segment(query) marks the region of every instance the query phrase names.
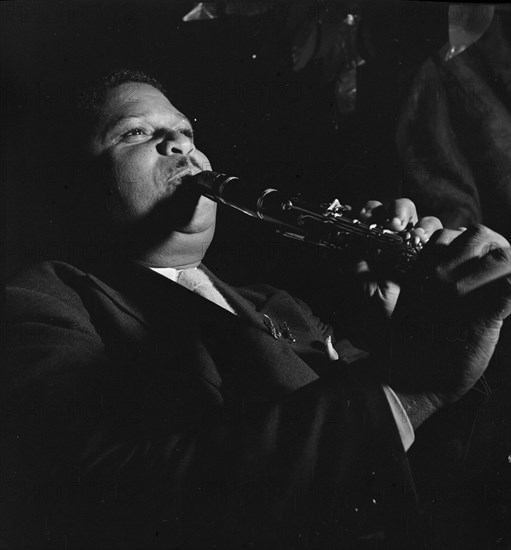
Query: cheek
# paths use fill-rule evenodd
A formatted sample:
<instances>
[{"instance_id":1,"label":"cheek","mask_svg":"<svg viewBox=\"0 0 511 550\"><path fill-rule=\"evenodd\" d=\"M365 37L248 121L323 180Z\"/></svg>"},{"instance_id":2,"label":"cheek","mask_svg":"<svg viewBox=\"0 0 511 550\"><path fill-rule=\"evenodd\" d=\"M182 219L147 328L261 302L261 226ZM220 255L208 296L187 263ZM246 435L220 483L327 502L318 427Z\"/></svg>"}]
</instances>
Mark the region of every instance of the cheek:
<instances>
[{"instance_id":1,"label":"cheek","mask_svg":"<svg viewBox=\"0 0 511 550\"><path fill-rule=\"evenodd\" d=\"M161 193L156 184L149 155L143 153L139 153L135 155L126 156L121 159L117 159L113 166L113 196L114 202L117 202L120 210L124 212L135 213L141 213L150 208Z\"/></svg>"}]
</instances>

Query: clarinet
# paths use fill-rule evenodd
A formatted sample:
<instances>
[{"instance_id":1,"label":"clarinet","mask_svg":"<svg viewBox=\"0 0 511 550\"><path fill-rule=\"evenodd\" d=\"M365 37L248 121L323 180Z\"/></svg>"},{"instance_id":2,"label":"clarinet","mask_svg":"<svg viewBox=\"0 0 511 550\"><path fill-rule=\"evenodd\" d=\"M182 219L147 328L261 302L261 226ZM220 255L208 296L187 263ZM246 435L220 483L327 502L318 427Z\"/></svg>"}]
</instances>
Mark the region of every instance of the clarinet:
<instances>
[{"instance_id":1,"label":"clarinet","mask_svg":"<svg viewBox=\"0 0 511 550\"><path fill-rule=\"evenodd\" d=\"M314 206L298 197L287 197L279 191L271 188L260 190L241 181L237 177L210 171L204 171L192 177L199 193L220 204L226 205L252 217L274 225L277 233L287 238L342 252L356 251L363 254L365 258L376 262L397 273L406 274L415 262L422 248L422 243L414 244L408 231L396 232L387 229L375 223L366 223L353 216L352 206L342 204L338 199Z\"/></svg>"}]
</instances>

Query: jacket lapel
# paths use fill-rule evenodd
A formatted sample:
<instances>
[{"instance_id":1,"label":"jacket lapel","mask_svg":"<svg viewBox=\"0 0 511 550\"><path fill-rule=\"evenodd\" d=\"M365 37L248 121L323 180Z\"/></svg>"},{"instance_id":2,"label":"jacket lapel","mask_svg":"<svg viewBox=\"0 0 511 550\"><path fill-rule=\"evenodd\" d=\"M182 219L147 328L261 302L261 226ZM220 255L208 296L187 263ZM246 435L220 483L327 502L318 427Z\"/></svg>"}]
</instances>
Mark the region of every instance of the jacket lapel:
<instances>
[{"instance_id":1,"label":"jacket lapel","mask_svg":"<svg viewBox=\"0 0 511 550\"><path fill-rule=\"evenodd\" d=\"M115 268L103 267L99 270L87 273L88 281L107 296L121 309L146 326L153 324L155 320L155 313L166 318L176 317L186 321L216 322L220 320L232 320L235 316L221 307L157 273L136 264L126 262ZM244 298L231 287L224 283L205 267L200 265L236 312L240 321L266 332L266 327L261 315L257 312L255 306Z\"/></svg>"},{"instance_id":2,"label":"jacket lapel","mask_svg":"<svg viewBox=\"0 0 511 550\"><path fill-rule=\"evenodd\" d=\"M255 305L246 299L232 287L222 281L203 264L201 264L201 268L208 276L216 287L226 299L236 312L240 318L252 325L266 332L267 332L267 328L263 320L261 313L257 311Z\"/></svg>"},{"instance_id":3,"label":"jacket lapel","mask_svg":"<svg viewBox=\"0 0 511 550\"><path fill-rule=\"evenodd\" d=\"M299 357L286 341L273 338L265 325L263 316L252 303L244 298L206 269L207 274L239 315L234 315L221 307L154 272L135 264L127 264L100 272L96 270L86 276L90 283L111 300L115 306L136 319L164 342L174 341L195 366L194 370L229 393L229 386L238 388L235 393L250 398L265 395L277 396L295 390L319 377L313 369ZM202 359L191 360L201 354ZM206 364L211 365L205 371Z\"/></svg>"}]
</instances>

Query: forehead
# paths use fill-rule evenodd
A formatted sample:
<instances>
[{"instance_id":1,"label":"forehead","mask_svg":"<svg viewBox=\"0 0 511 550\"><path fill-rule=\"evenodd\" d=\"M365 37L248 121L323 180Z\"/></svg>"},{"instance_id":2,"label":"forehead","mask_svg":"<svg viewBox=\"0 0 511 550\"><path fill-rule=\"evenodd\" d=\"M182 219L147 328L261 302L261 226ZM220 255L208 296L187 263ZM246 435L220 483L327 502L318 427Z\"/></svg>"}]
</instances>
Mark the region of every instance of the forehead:
<instances>
[{"instance_id":1,"label":"forehead","mask_svg":"<svg viewBox=\"0 0 511 550\"><path fill-rule=\"evenodd\" d=\"M148 84L136 82L127 82L107 91L101 110L100 118L102 123L107 123L120 116L127 116L133 113L140 113L169 115L175 117L185 118L183 114L171 104L167 97L154 87Z\"/></svg>"}]
</instances>

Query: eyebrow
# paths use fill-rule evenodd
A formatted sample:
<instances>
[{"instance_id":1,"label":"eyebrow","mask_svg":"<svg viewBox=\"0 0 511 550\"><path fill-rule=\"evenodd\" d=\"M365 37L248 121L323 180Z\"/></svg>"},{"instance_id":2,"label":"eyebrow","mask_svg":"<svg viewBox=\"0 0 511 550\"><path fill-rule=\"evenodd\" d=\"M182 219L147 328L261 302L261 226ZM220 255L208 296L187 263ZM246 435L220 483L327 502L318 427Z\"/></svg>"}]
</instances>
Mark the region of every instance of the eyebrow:
<instances>
[{"instance_id":1,"label":"eyebrow","mask_svg":"<svg viewBox=\"0 0 511 550\"><path fill-rule=\"evenodd\" d=\"M116 118L107 124L104 130L100 135L103 141L109 133L118 125L124 121L134 119L142 118L148 115L150 113L133 113L128 115L121 115ZM181 113L177 113L176 117L182 117L182 121L186 123L190 128L193 133L193 127L190 121L186 116Z\"/></svg>"}]
</instances>

